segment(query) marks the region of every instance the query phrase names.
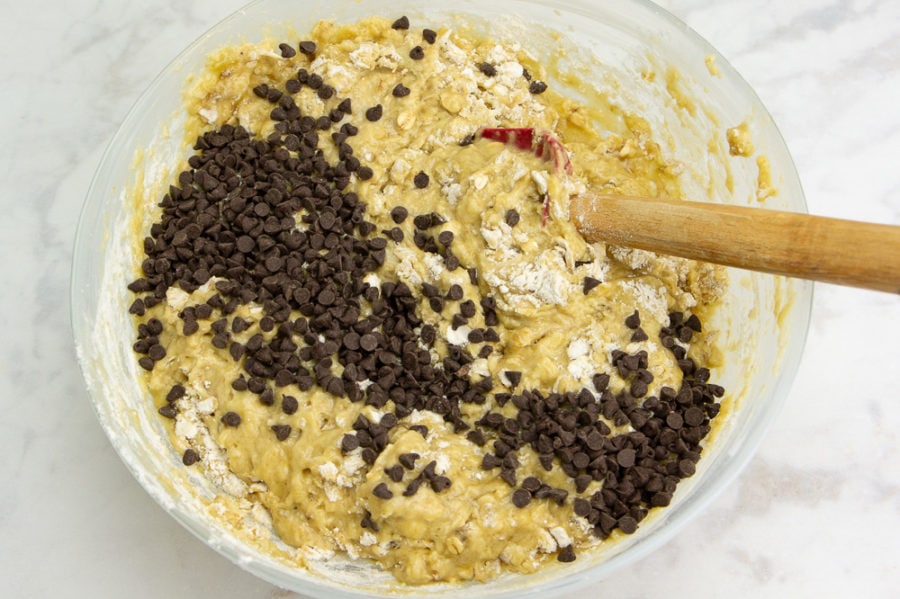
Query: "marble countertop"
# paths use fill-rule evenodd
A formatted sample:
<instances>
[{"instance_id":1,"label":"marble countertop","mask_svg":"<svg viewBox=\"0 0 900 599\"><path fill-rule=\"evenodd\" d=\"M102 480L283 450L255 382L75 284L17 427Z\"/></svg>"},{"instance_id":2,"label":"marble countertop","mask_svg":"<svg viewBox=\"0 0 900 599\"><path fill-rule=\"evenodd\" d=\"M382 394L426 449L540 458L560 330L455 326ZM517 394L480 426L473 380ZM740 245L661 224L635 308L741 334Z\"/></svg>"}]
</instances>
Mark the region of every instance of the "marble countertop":
<instances>
[{"instance_id":1,"label":"marble countertop","mask_svg":"<svg viewBox=\"0 0 900 599\"><path fill-rule=\"evenodd\" d=\"M293 597L246 573L192 537L153 502L121 464L95 419L76 361L69 327L68 284L75 224L84 194L102 149L138 95L178 50L240 5L243 0L150 0L139 3L52 0L42 3L6 3L0 29L0 81L0 128L7 142L0 149L3 218L0 222L2 343L0 349L0 578L6 597ZM900 589L900 403L893 381L900 356L900 297L819 284L807 349L790 398L761 448L739 479L668 545L579 596L643 597L896 597ZM660 2L719 48L758 92L780 126L797 163L812 213L900 225L900 4L894 0L720 0L671 0Z\"/></svg>"}]
</instances>

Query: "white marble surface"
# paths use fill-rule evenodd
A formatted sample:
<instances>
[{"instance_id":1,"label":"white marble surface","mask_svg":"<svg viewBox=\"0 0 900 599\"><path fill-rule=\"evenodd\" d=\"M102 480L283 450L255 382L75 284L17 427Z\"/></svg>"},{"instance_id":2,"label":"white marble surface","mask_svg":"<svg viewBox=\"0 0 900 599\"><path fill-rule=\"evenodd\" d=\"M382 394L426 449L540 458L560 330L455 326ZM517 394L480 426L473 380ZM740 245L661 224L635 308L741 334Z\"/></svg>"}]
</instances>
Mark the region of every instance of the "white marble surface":
<instances>
[{"instance_id":1,"label":"white marble surface","mask_svg":"<svg viewBox=\"0 0 900 599\"><path fill-rule=\"evenodd\" d=\"M193 538L151 501L120 463L95 419L76 364L70 335L67 298L72 243L79 206L101 150L139 93L178 50L241 4L242 0L149 0L139 4L96 0L52 0L42 3L4 2L0 24L0 132L0 177L2 181L0 328L0 582L5 597L285 597L291 595L243 572ZM900 589L897 553L900 546L900 405L894 379L900 354L900 297L822 285L817 288L808 348L790 399L747 471L705 513L665 547L582 596L641 597L896 597ZM900 224L900 6L896 0L670 0L661 3L710 40L754 86L778 122L795 157L813 213Z\"/></svg>"}]
</instances>

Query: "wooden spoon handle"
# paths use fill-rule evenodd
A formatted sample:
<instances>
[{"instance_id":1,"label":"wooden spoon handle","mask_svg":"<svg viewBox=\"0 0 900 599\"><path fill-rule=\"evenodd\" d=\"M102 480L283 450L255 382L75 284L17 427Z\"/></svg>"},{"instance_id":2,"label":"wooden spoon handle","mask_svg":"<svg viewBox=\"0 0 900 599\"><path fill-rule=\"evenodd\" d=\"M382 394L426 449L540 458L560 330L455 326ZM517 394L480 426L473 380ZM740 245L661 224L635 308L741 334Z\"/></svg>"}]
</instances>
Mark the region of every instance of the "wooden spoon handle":
<instances>
[{"instance_id":1,"label":"wooden spoon handle","mask_svg":"<svg viewBox=\"0 0 900 599\"><path fill-rule=\"evenodd\" d=\"M900 226L864 223L781 211L718 204L593 194L586 194L572 198L571 209L572 220L585 239L591 242L600 241L746 269L900 294Z\"/></svg>"}]
</instances>

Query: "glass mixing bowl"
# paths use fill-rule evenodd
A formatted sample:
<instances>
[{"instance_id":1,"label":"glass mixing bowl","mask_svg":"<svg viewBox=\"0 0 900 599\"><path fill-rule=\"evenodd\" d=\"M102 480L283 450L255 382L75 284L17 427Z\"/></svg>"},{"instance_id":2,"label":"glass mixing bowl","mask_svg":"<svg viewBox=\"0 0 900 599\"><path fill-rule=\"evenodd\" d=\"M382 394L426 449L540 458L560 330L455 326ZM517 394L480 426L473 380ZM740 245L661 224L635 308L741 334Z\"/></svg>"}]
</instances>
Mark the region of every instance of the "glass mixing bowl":
<instances>
[{"instance_id":1,"label":"glass mixing bowl","mask_svg":"<svg viewBox=\"0 0 900 599\"><path fill-rule=\"evenodd\" d=\"M76 239L72 283L72 321L79 359L98 417L116 451L143 487L169 513L199 538L241 567L281 587L318 598L408 594L507 596L545 596L590 585L662 545L705 508L747 463L785 399L798 366L809 321L812 284L738 270L730 271L730 293L707 327L718 330L727 363L713 375L733 396L730 417L709 441L695 475L681 483L671 505L645 521L635 535L581 554L574 564L551 564L535 575L505 575L489 582L458 586L402 587L370 566L341 557L300 570L247 543L239 531L209 514L209 502L216 492L204 478L183 467L150 400L138 384L126 285L134 276L135 257L128 243L127 224L133 205L126 198L165 178L190 151L183 141L182 91L187 75L201 70L206 54L222 45L271 37L293 39L323 17L345 23L374 13L393 18L405 14L418 26L466 25L497 39L518 42L536 58L556 57L559 71L576 75L552 83L588 103L598 90L615 103L648 119L667 156L685 165L680 180L687 197L739 204L756 204L757 163L728 156L724 130L746 121L759 154L768 156L773 182L779 193L765 202L768 207L805 212L804 198L791 157L773 121L752 90L718 53L685 25L655 5L639 0L561 0L540 2L527 0L460 0L444 3L424 3L408 0L260 0L235 13L194 42L159 75L133 107L104 154L84 204ZM726 150L713 153L711 144Z\"/></svg>"}]
</instances>

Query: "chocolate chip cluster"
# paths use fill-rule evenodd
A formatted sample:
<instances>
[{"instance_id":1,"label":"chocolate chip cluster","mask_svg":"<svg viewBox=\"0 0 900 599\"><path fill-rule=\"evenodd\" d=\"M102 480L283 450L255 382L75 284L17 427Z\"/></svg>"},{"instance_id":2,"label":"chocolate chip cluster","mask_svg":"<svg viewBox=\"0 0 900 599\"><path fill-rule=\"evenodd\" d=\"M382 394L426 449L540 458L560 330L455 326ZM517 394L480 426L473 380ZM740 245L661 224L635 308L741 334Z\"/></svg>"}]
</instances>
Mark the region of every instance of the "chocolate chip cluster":
<instances>
[{"instance_id":1,"label":"chocolate chip cluster","mask_svg":"<svg viewBox=\"0 0 900 599\"><path fill-rule=\"evenodd\" d=\"M355 156L352 140L362 126L376 126L384 111L380 103L365 109L360 124L353 124L354 107L318 74L301 67L284 84L260 84L251 91L270 105L274 131L264 138L239 126L225 125L198 137L188 165L160 201L161 214L143 241L142 275L128 286L136 295L129 311L139 318L135 348L140 366L149 371L167 356L160 319L144 317L174 286L190 294L213 280L212 293L205 301L183 308L175 335L192 336L208 321L211 345L241 365L241 374L230 383L236 391L252 393L275 414L296 414L300 402L286 390L309 391L315 387L336 397L385 411L377 423L360 416L340 440L343 453L358 451L371 468L401 425L428 437L427 427L403 422L415 409L433 411L482 456L482 469L497 472L510 488L510 502L521 509L538 500L569 507L604 539L615 529L632 534L651 508L668 505L679 479L692 475L724 389L708 382L709 371L693 362L683 346L702 330L697 316L672 313L661 334L661 344L672 352L684 378L680 388L661 387L657 396L648 396L652 380L646 352L612 351L609 365L626 384L616 393L609 387L610 375L597 371L590 388L564 393L521 387L521 372L504 371L505 390L497 390L493 376L472 376L469 365L498 351L500 318L491 294L468 298L459 284L443 288L429 282L414 290L381 269L393 247L405 241L401 226L411 214L400 205L389 213L395 227L382 230L366 219L366 203L353 190L353 181L371 179L374 171ZM417 454L406 453L384 471L385 481L372 489L378 501L394 497L386 481L406 484L403 496L412 497L423 487L440 494L452 486L452 480L436 472L434 461L416 471ZM454 237L440 213L413 214L413 245L422 252L440 255L447 270L465 269L473 285L480 283L476 269L460 263L452 248ZM486 326L469 330L464 345L448 345L445 356L437 359L438 330L422 317L430 311L448 320L455 330L479 316ZM545 473L559 468L570 480L575 493L543 482L540 472L521 472L521 452L535 452ZM293 97L309 87L328 107L324 115L303 114ZM289 43L279 46L284 60L314 58L316 43L303 41L296 52ZM173 419L185 388L174 384L159 413ZM622 342L647 340L637 310L624 323L631 332ZM235 315L238 305L260 305L265 315L254 322ZM301 440L285 422L270 426L277 441ZM493 406L475 421L463 417L463 404ZM429 187L429 175L422 170L415 175L410 193ZM218 416L225 427L241 426L241 415L231 411ZM525 72L522 81L536 95L547 88ZM364 508L362 526L377 532L378 524ZM391 96L401 103L411 90L398 84ZM510 209L503 220L511 227L518 225L520 213ZM494 66L484 62L475 67L486 77L496 76ZM560 561L576 559L573 546L560 549ZM586 295L602 283L588 276L582 289ZM337 162L325 159L324 143L337 149ZM201 459L192 449L182 457L187 466ZM427 50L416 45L409 60L422 60ZM437 34L426 28L422 38L431 45ZM371 285L367 276L378 271L383 283ZM254 327L258 330L242 343L236 337ZM393 24L396 30L410 27L404 16Z\"/></svg>"}]
</instances>

